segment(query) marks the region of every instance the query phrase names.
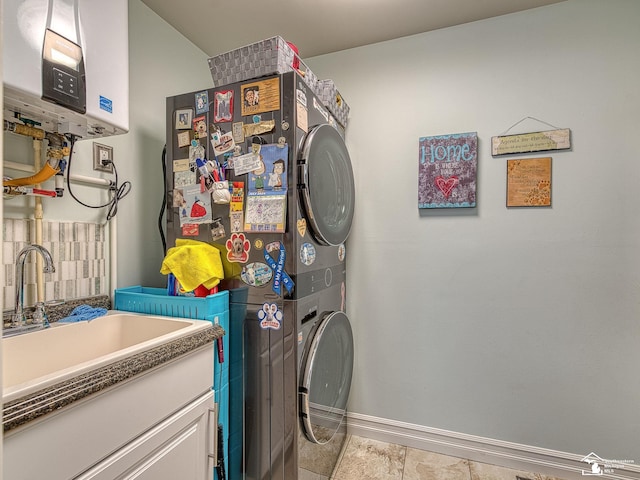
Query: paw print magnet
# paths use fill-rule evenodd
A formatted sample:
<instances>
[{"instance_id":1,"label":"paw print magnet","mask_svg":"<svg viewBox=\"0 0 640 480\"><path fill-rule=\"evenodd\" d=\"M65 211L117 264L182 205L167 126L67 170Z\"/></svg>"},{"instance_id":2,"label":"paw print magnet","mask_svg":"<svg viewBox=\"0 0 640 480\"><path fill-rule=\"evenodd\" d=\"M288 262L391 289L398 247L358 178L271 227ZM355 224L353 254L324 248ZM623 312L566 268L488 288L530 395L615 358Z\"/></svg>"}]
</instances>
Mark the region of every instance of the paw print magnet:
<instances>
[{"instance_id":1,"label":"paw print magnet","mask_svg":"<svg viewBox=\"0 0 640 480\"><path fill-rule=\"evenodd\" d=\"M251 246L249 241L248 241L243 233L233 233L226 243L227 256L228 262L246 263L248 259Z\"/></svg>"},{"instance_id":2,"label":"paw print magnet","mask_svg":"<svg viewBox=\"0 0 640 480\"><path fill-rule=\"evenodd\" d=\"M264 303L261 310L258 311L258 318L260 321L260 327L263 329L272 329L276 330L280 329L283 317L282 311L278 309L278 305L274 303L270 304L268 303Z\"/></svg>"}]
</instances>

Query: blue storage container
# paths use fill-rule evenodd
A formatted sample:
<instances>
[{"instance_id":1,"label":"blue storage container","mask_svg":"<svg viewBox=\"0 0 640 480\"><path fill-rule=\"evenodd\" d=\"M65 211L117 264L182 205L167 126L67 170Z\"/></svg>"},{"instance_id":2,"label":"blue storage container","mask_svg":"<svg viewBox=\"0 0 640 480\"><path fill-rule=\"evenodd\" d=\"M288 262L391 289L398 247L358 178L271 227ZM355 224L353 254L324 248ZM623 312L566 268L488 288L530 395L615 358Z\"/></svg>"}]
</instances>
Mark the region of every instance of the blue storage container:
<instances>
[{"instance_id":1,"label":"blue storage container","mask_svg":"<svg viewBox=\"0 0 640 480\"><path fill-rule=\"evenodd\" d=\"M118 310L156 315L206 320L215 321L215 317L225 316L228 322L229 298L228 292L224 291L204 297L168 296L165 289L137 286L115 289L114 308Z\"/></svg>"},{"instance_id":2,"label":"blue storage container","mask_svg":"<svg viewBox=\"0 0 640 480\"><path fill-rule=\"evenodd\" d=\"M225 361L221 363L217 353L215 357L213 387L215 391L215 400L218 404L219 410L218 414L219 422L223 428L224 450L224 462L225 466L229 465L228 457L229 449L229 365L231 357L229 347L229 293L224 291L204 297L168 296L166 289L149 287L133 286L114 290L114 309L124 311L154 315L206 320L210 321L222 327L226 333L222 338Z\"/></svg>"}]
</instances>

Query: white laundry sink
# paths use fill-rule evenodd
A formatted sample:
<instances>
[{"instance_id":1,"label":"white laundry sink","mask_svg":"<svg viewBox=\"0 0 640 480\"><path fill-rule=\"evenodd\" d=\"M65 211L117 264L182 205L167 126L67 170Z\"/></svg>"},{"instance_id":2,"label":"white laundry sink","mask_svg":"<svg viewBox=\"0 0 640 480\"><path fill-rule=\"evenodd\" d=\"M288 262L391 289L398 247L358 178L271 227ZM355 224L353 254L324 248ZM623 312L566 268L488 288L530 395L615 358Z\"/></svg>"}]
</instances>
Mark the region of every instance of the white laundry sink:
<instances>
[{"instance_id":1,"label":"white laundry sink","mask_svg":"<svg viewBox=\"0 0 640 480\"><path fill-rule=\"evenodd\" d=\"M74 323L53 323L51 328L2 339L3 395L3 402L13 400L81 374L194 333L211 326L210 322L199 320L153 316L115 311L110 311L107 315L93 320Z\"/></svg>"}]
</instances>

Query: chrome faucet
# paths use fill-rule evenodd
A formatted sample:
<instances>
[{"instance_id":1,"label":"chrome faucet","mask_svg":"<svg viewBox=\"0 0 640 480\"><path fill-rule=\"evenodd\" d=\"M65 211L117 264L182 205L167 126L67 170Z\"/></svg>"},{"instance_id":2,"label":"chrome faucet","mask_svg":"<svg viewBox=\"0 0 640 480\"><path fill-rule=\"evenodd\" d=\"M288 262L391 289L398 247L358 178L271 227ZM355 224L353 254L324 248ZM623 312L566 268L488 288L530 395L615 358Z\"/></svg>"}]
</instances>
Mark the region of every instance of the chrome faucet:
<instances>
[{"instance_id":1,"label":"chrome faucet","mask_svg":"<svg viewBox=\"0 0 640 480\"><path fill-rule=\"evenodd\" d=\"M26 258L31 251L36 251L44 258L44 265L43 269L44 273L51 273L55 272L52 256L47 249L37 244L31 244L21 250L16 259L16 270L15 279L16 297L15 310L12 319L12 327L20 327L25 325L24 304L24 266Z\"/></svg>"}]
</instances>

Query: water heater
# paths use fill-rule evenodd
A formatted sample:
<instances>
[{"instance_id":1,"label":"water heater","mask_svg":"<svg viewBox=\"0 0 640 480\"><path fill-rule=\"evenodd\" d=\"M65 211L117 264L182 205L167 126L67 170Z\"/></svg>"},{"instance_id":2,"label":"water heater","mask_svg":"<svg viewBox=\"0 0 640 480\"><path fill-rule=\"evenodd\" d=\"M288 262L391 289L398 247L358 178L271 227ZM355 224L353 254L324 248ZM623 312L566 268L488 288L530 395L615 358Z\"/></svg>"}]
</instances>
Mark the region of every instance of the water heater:
<instances>
[{"instance_id":1,"label":"water heater","mask_svg":"<svg viewBox=\"0 0 640 480\"><path fill-rule=\"evenodd\" d=\"M4 96L4 119L14 122L18 120L38 122L44 130L64 134L69 133L85 138L94 138L128 132L129 126L128 6L128 0L7 0L2 2L3 68Z\"/></svg>"}]
</instances>

